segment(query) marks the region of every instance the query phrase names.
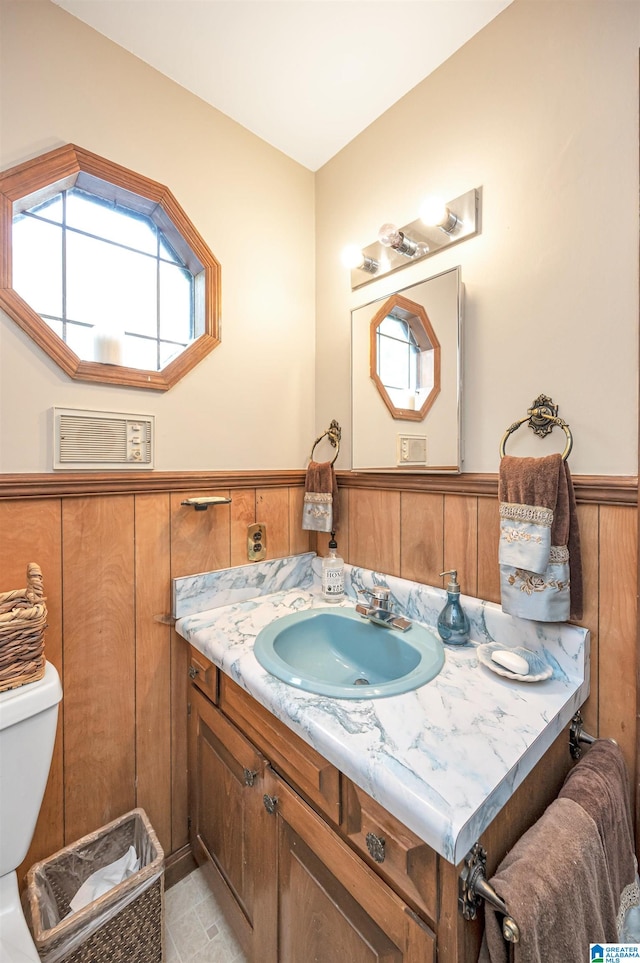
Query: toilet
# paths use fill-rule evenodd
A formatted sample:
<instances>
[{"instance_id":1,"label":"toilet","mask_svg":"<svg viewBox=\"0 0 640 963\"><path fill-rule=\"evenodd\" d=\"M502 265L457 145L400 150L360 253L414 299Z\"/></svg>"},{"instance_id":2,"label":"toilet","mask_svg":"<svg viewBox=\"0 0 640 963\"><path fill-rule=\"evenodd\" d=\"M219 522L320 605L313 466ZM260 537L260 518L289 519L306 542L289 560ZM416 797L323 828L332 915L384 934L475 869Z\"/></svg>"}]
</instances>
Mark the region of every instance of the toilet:
<instances>
[{"instance_id":1,"label":"toilet","mask_svg":"<svg viewBox=\"0 0 640 963\"><path fill-rule=\"evenodd\" d=\"M52 664L46 663L43 679L0 693L0 963L39 963L39 957L27 926L21 906L16 869L25 858L33 836L47 781L55 741L58 705L62 697L62 689L58 673Z\"/></svg>"}]
</instances>

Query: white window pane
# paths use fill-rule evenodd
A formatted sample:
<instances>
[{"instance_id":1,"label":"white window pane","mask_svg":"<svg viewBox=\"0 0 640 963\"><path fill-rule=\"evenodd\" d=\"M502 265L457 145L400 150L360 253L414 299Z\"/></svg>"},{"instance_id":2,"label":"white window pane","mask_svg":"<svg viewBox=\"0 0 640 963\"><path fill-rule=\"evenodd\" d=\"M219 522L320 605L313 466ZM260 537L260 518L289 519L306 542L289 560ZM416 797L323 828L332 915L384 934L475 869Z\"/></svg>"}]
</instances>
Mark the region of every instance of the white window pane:
<instances>
[{"instance_id":1,"label":"white window pane","mask_svg":"<svg viewBox=\"0 0 640 963\"><path fill-rule=\"evenodd\" d=\"M155 336L157 325L157 289L155 260L105 242L68 232L67 241L67 318L92 324L108 330L127 331Z\"/></svg>"},{"instance_id":2,"label":"white window pane","mask_svg":"<svg viewBox=\"0 0 640 963\"><path fill-rule=\"evenodd\" d=\"M186 270L177 266L161 263L160 268L160 337L187 344L191 339L191 317L192 313L191 276Z\"/></svg>"},{"instance_id":3,"label":"white window pane","mask_svg":"<svg viewBox=\"0 0 640 963\"><path fill-rule=\"evenodd\" d=\"M397 341L383 337L378 340L378 374L383 384L388 387L408 388L410 384L410 372L409 349L407 345Z\"/></svg>"},{"instance_id":4,"label":"white window pane","mask_svg":"<svg viewBox=\"0 0 640 963\"><path fill-rule=\"evenodd\" d=\"M408 341L408 326L406 322L391 315L389 315L382 320L378 326L378 331L385 336L395 338L404 341Z\"/></svg>"},{"instance_id":5,"label":"white window pane","mask_svg":"<svg viewBox=\"0 0 640 963\"><path fill-rule=\"evenodd\" d=\"M83 360L94 360L94 334L93 329L82 325L67 324L66 339L67 345Z\"/></svg>"},{"instance_id":6,"label":"white window pane","mask_svg":"<svg viewBox=\"0 0 640 963\"><path fill-rule=\"evenodd\" d=\"M125 336L124 341L124 349L123 364L129 367L137 368L145 370L158 370L157 357L157 342L137 337Z\"/></svg>"},{"instance_id":7,"label":"white window pane","mask_svg":"<svg viewBox=\"0 0 640 963\"><path fill-rule=\"evenodd\" d=\"M58 226L29 217L14 220L12 236L13 252L13 288L37 313L62 317L62 229Z\"/></svg>"},{"instance_id":8,"label":"white window pane","mask_svg":"<svg viewBox=\"0 0 640 963\"><path fill-rule=\"evenodd\" d=\"M79 190L70 190L67 195L67 226L79 230L155 255L157 251L157 238L155 226L148 218L122 207L103 201Z\"/></svg>"},{"instance_id":9,"label":"white window pane","mask_svg":"<svg viewBox=\"0 0 640 963\"><path fill-rule=\"evenodd\" d=\"M62 223L63 217L63 210L62 195L61 193L29 209L30 212L48 220L58 223Z\"/></svg>"}]
</instances>

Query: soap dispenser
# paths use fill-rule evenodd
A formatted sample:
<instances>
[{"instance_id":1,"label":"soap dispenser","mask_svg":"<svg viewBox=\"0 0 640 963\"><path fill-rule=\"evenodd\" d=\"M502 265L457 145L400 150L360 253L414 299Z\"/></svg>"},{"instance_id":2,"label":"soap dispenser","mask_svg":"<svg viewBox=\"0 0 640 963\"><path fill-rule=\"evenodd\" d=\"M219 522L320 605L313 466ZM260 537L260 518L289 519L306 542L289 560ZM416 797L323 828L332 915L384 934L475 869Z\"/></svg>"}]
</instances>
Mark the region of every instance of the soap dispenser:
<instances>
[{"instance_id":1,"label":"soap dispenser","mask_svg":"<svg viewBox=\"0 0 640 963\"><path fill-rule=\"evenodd\" d=\"M441 576L450 575L451 579L447 586L447 601L438 618L437 623L438 632L441 638L446 644L463 645L469 641L470 629L469 621L462 607L460 600L460 587L457 580L457 570L450 571L441 573Z\"/></svg>"},{"instance_id":2,"label":"soap dispenser","mask_svg":"<svg viewBox=\"0 0 640 963\"><path fill-rule=\"evenodd\" d=\"M322 559L322 596L325 601L332 602L339 602L343 600L344 596L344 562L342 558L337 555L337 544L335 540L335 532L331 532L331 539L329 542L329 554Z\"/></svg>"}]
</instances>

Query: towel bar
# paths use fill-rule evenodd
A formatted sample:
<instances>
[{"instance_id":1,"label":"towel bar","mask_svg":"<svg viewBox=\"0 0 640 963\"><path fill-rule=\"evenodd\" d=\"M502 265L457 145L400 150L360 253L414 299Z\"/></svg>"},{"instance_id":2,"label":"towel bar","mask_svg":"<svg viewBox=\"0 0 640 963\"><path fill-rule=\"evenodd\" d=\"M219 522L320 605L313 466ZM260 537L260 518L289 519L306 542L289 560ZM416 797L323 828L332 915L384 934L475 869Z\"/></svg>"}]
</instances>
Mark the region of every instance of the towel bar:
<instances>
[{"instance_id":1,"label":"towel bar","mask_svg":"<svg viewBox=\"0 0 640 963\"><path fill-rule=\"evenodd\" d=\"M567 442L561 460L566 461L572 449L573 443L573 438L568 424L557 415L558 408L548 396L542 394L534 400L532 407L528 409L527 416L515 422L507 428L502 438L499 451L501 458L505 456L505 448L506 442L510 435L526 422L535 433L542 437L551 432L555 425L561 426L567 438Z\"/></svg>"},{"instance_id":2,"label":"towel bar","mask_svg":"<svg viewBox=\"0 0 640 963\"><path fill-rule=\"evenodd\" d=\"M329 428L316 438L312 447L310 458L312 461L314 451L319 442L325 437L327 437L333 447L337 449L331 464L334 464L339 454L341 437L341 428L337 420L333 419Z\"/></svg>"},{"instance_id":3,"label":"towel bar","mask_svg":"<svg viewBox=\"0 0 640 963\"><path fill-rule=\"evenodd\" d=\"M486 852L480 844L476 843L465 858L464 865L459 878L459 893L458 904L464 918L468 920L474 920L482 900L488 902L503 915L502 932L504 940L508 943L518 943L520 938L519 928L515 920L509 915L506 905L486 879Z\"/></svg>"}]
</instances>

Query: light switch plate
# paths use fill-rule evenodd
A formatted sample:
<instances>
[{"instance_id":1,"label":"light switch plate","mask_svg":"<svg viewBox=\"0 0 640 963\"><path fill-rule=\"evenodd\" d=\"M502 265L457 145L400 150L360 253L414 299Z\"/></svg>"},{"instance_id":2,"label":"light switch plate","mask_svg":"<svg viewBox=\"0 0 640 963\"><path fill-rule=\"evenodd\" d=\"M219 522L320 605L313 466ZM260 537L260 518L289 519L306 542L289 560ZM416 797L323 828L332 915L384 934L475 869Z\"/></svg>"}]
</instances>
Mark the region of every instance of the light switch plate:
<instances>
[{"instance_id":1,"label":"light switch plate","mask_svg":"<svg viewBox=\"0 0 640 963\"><path fill-rule=\"evenodd\" d=\"M248 526L247 552L249 561L258 561L266 558L266 525L263 523L256 523Z\"/></svg>"}]
</instances>

